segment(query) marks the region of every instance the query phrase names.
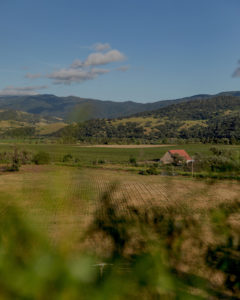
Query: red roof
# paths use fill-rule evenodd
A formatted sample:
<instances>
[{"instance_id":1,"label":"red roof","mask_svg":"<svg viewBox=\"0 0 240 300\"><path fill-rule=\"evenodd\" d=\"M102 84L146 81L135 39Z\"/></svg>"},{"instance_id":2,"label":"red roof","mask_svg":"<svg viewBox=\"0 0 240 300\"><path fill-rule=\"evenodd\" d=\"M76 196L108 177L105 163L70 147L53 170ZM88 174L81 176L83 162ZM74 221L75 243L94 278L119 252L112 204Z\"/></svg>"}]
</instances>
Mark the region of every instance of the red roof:
<instances>
[{"instance_id":1,"label":"red roof","mask_svg":"<svg viewBox=\"0 0 240 300\"><path fill-rule=\"evenodd\" d=\"M169 153L173 155L174 154L178 154L180 156L185 158L185 160L192 160L192 159L189 155L185 150L169 150Z\"/></svg>"}]
</instances>

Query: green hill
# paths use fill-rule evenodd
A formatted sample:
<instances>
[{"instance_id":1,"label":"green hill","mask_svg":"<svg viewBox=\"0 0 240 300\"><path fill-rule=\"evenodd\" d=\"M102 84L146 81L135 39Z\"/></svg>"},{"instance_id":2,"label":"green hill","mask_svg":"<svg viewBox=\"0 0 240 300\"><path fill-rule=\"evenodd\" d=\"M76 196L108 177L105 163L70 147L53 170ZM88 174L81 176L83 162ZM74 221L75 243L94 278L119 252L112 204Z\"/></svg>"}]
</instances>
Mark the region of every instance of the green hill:
<instances>
[{"instance_id":1,"label":"green hill","mask_svg":"<svg viewBox=\"0 0 240 300\"><path fill-rule=\"evenodd\" d=\"M120 141L118 140L136 142L137 139L146 142L161 142L167 139L177 139L192 140L204 142L214 142L237 143L240 139L240 97L237 97L225 94L210 98L202 99L196 99L173 104L156 110L139 113L126 118L120 118L112 120L92 120L74 125L67 126L55 134L62 138L71 137L77 140L84 141L94 141L99 142Z\"/></svg>"},{"instance_id":2,"label":"green hill","mask_svg":"<svg viewBox=\"0 0 240 300\"><path fill-rule=\"evenodd\" d=\"M67 125L61 119L54 117L42 117L41 115L31 114L26 112L13 110L0 110L0 137L17 137L15 136L22 137L28 136L43 135L50 134L57 131Z\"/></svg>"},{"instance_id":3,"label":"green hill","mask_svg":"<svg viewBox=\"0 0 240 300\"><path fill-rule=\"evenodd\" d=\"M71 97L58 97L51 95L43 95L20 97L0 97L0 137L28 136L32 137L41 136L55 136L71 142L75 140L105 143L112 142L136 142L136 140L149 143L162 142L170 139L193 140L205 142L218 141L236 143L240 138L239 130L240 108L240 92L227 92L221 93L216 96L204 95L198 95L188 98L144 104L132 102L118 102L104 101ZM3 108L1 107L13 107L25 109L36 113ZM66 121L58 116L64 116L71 125L67 126ZM143 112L135 112L143 107L148 109ZM121 114L130 114L131 111L135 111L129 116L122 116ZM78 123L69 122L76 119ZM110 118L116 115L121 117L116 118ZM153 107L157 107L157 109L149 109Z\"/></svg>"},{"instance_id":4,"label":"green hill","mask_svg":"<svg viewBox=\"0 0 240 300\"><path fill-rule=\"evenodd\" d=\"M172 120L174 119L179 120L205 120L218 115L224 114L228 111L240 111L240 97L229 96L225 95L221 95L208 99L197 99L193 101L189 101L181 103L173 104L163 108L152 111L144 112L136 114L134 116L141 117L147 117L162 118L166 117Z\"/></svg>"},{"instance_id":5,"label":"green hill","mask_svg":"<svg viewBox=\"0 0 240 300\"><path fill-rule=\"evenodd\" d=\"M163 108L173 104L182 103L193 100L209 99L215 96L202 94L184 98L172 100L166 100L149 103L139 103L131 101L120 102L112 101L107 101L70 96L68 97L58 97L54 95L44 95L22 96L0 96L0 109L7 110L24 111L33 114L38 114L44 117L54 116L55 117L59 117L70 122L75 122L98 118L114 118L123 117L147 111L151 111ZM240 92L226 92L219 95L227 95L240 96Z\"/></svg>"}]
</instances>

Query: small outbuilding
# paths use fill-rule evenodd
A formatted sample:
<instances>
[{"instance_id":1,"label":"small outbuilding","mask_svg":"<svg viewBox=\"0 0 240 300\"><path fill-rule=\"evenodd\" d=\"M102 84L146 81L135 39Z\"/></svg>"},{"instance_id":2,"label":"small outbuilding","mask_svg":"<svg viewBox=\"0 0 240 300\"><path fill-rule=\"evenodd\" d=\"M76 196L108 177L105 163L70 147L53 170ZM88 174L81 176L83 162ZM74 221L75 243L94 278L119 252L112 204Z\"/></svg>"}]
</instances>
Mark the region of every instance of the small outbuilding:
<instances>
[{"instance_id":1,"label":"small outbuilding","mask_svg":"<svg viewBox=\"0 0 240 300\"><path fill-rule=\"evenodd\" d=\"M168 150L160 160L163 164L171 164L175 161L177 156L182 159L188 164L188 163L193 161L193 160L185 150Z\"/></svg>"}]
</instances>

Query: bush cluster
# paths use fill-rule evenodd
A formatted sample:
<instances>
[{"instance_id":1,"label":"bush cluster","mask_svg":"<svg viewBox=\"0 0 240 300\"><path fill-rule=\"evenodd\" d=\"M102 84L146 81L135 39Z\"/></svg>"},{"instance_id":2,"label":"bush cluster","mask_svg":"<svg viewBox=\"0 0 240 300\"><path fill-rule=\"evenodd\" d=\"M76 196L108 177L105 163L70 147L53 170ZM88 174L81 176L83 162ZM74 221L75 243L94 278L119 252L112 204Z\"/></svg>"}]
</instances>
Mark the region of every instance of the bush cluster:
<instances>
[{"instance_id":1,"label":"bush cluster","mask_svg":"<svg viewBox=\"0 0 240 300\"><path fill-rule=\"evenodd\" d=\"M6 164L6 171L19 171L19 170L22 164L23 165L34 163L38 165L45 164L49 164L50 162L50 157L49 153L42 151L40 151L35 154L29 151L24 150L20 150L18 147L14 147L12 151L5 151L0 153L0 163L2 164Z\"/></svg>"},{"instance_id":2,"label":"bush cluster","mask_svg":"<svg viewBox=\"0 0 240 300\"><path fill-rule=\"evenodd\" d=\"M140 170L139 173L141 175L157 175L161 173L159 171L156 167L152 166L151 167L145 170Z\"/></svg>"},{"instance_id":3,"label":"bush cluster","mask_svg":"<svg viewBox=\"0 0 240 300\"><path fill-rule=\"evenodd\" d=\"M50 157L49 153L43 151L39 151L38 153L34 155L33 160L34 163L38 165L49 164L50 162Z\"/></svg>"}]
</instances>

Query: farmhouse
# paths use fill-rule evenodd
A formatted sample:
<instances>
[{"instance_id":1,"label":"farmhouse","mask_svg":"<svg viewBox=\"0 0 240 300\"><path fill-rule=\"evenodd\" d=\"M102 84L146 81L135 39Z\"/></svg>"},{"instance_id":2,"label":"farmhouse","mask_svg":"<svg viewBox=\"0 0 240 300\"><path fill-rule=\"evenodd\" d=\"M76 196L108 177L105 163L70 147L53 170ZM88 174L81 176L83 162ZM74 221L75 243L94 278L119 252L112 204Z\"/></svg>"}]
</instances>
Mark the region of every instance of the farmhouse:
<instances>
[{"instance_id":1,"label":"farmhouse","mask_svg":"<svg viewBox=\"0 0 240 300\"><path fill-rule=\"evenodd\" d=\"M187 163L192 162L192 159L189 155L185 150L168 150L161 159L160 161L164 164L170 164L174 162L174 158L178 155L181 159L182 157L186 162Z\"/></svg>"}]
</instances>

